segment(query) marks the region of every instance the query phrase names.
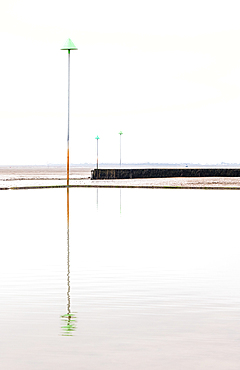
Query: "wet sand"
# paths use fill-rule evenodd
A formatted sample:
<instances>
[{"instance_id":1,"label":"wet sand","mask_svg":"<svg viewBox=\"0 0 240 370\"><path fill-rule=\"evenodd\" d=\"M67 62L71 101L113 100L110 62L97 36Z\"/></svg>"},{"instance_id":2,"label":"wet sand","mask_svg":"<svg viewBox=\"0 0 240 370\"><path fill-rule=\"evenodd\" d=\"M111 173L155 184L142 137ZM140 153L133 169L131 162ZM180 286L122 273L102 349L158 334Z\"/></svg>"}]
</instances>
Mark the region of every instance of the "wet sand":
<instances>
[{"instance_id":1,"label":"wet sand","mask_svg":"<svg viewBox=\"0 0 240 370\"><path fill-rule=\"evenodd\" d=\"M137 188L152 188L209 189L225 189L240 190L240 177L210 177L206 178L202 177L194 178L162 178L107 180L90 180L92 167L88 167L72 166L70 169L70 187L86 187ZM52 165L50 166L4 166L0 167L0 190L17 189L24 189L54 187L66 187L66 166L56 166Z\"/></svg>"}]
</instances>

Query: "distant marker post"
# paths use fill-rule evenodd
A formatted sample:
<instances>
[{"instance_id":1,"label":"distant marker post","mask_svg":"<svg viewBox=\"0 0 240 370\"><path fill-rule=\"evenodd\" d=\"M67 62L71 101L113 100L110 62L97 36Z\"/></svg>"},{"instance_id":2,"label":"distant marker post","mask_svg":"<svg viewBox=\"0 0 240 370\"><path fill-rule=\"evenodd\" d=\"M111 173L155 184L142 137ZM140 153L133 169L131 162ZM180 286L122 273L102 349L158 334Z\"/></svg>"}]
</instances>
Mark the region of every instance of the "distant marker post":
<instances>
[{"instance_id":1,"label":"distant marker post","mask_svg":"<svg viewBox=\"0 0 240 370\"><path fill-rule=\"evenodd\" d=\"M72 39L67 39L62 49L60 50L68 50L68 122L67 141L67 186L69 186L69 135L70 117L70 50L78 50L71 40Z\"/></svg>"},{"instance_id":2,"label":"distant marker post","mask_svg":"<svg viewBox=\"0 0 240 370\"><path fill-rule=\"evenodd\" d=\"M121 166L121 135L124 133L121 131L119 132L120 138L120 168Z\"/></svg>"},{"instance_id":3,"label":"distant marker post","mask_svg":"<svg viewBox=\"0 0 240 370\"><path fill-rule=\"evenodd\" d=\"M97 135L95 138L97 141L97 170L98 168L98 140L100 139Z\"/></svg>"}]
</instances>

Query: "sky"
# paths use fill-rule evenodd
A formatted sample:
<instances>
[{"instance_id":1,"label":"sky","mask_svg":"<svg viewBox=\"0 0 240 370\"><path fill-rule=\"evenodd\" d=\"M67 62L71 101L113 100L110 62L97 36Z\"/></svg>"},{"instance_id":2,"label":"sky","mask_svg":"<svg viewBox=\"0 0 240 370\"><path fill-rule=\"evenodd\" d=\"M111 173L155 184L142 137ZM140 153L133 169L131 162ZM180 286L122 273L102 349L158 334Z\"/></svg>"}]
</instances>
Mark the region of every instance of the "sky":
<instances>
[{"instance_id":1,"label":"sky","mask_svg":"<svg viewBox=\"0 0 240 370\"><path fill-rule=\"evenodd\" d=\"M60 50L69 37L79 50L71 52L70 135L70 160L71 164L95 163L97 142L94 137L99 136L99 163L120 163L120 131L122 131L122 163L222 163L240 163L240 42L239 1L225 0L120 0L75 0L62 1L2 0L0 6L1 57L0 80L0 165L66 164L67 146L67 57L67 51Z\"/></svg>"}]
</instances>

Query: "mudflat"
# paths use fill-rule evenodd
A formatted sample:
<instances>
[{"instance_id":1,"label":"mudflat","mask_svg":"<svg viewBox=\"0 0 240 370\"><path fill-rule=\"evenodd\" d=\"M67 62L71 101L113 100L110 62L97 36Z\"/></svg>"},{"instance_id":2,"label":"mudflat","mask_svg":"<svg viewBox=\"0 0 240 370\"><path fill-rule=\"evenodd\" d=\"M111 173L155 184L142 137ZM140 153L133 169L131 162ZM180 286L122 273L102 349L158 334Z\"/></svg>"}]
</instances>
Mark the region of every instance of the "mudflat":
<instances>
[{"instance_id":1,"label":"mudflat","mask_svg":"<svg viewBox=\"0 0 240 370\"><path fill-rule=\"evenodd\" d=\"M92 167L84 167L74 165L76 166L70 166L70 186L75 187L130 187L143 188L171 188L194 189L227 189L240 190L240 177L221 177L171 178L158 178L136 179L102 180L91 180L91 173ZM44 166L0 166L0 190L23 188L50 187L62 187L66 186L66 166L55 165Z\"/></svg>"},{"instance_id":2,"label":"mudflat","mask_svg":"<svg viewBox=\"0 0 240 370\"><path fill-rule=\"evenodd\" d=\"M58 178L66 178L66 166L62 166L58 165L56 166L52 165L46 166L0 166L0 179L18 179L22 178L26 179L29 178L33 178L37 179L41 177L46 179L53 178L57 179ZM90 178L92 168L86 167L70 166L70 176L80 178Z\"/></svg>"}]
</instances>

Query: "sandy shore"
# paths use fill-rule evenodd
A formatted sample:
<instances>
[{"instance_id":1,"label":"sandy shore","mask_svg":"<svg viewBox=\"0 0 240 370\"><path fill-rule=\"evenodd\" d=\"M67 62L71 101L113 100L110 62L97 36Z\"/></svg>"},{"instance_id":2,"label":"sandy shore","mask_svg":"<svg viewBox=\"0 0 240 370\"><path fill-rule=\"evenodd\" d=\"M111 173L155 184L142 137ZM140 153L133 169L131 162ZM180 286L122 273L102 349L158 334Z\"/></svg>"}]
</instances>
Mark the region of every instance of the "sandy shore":
<instances>
[{"instance_id":1,"label":"sandy shore","mask_svg":"<svg viewBox=\"0 0 240 370\"><path fill-rule=\"evenodd\" d=\"M193 189L227 189L240 190L240 177L225 177L193 178L167 178L145 179L133 179L111 180L91 180L90 177L92 168L86 167L80 167L74 166L70 168L70 187L95 187L150 188L170 188ZM0 167L0 190L17 189L45 188L48 187L66 187L66 166L6 166L4 167Z\"/></svg>"}]
</instances>

